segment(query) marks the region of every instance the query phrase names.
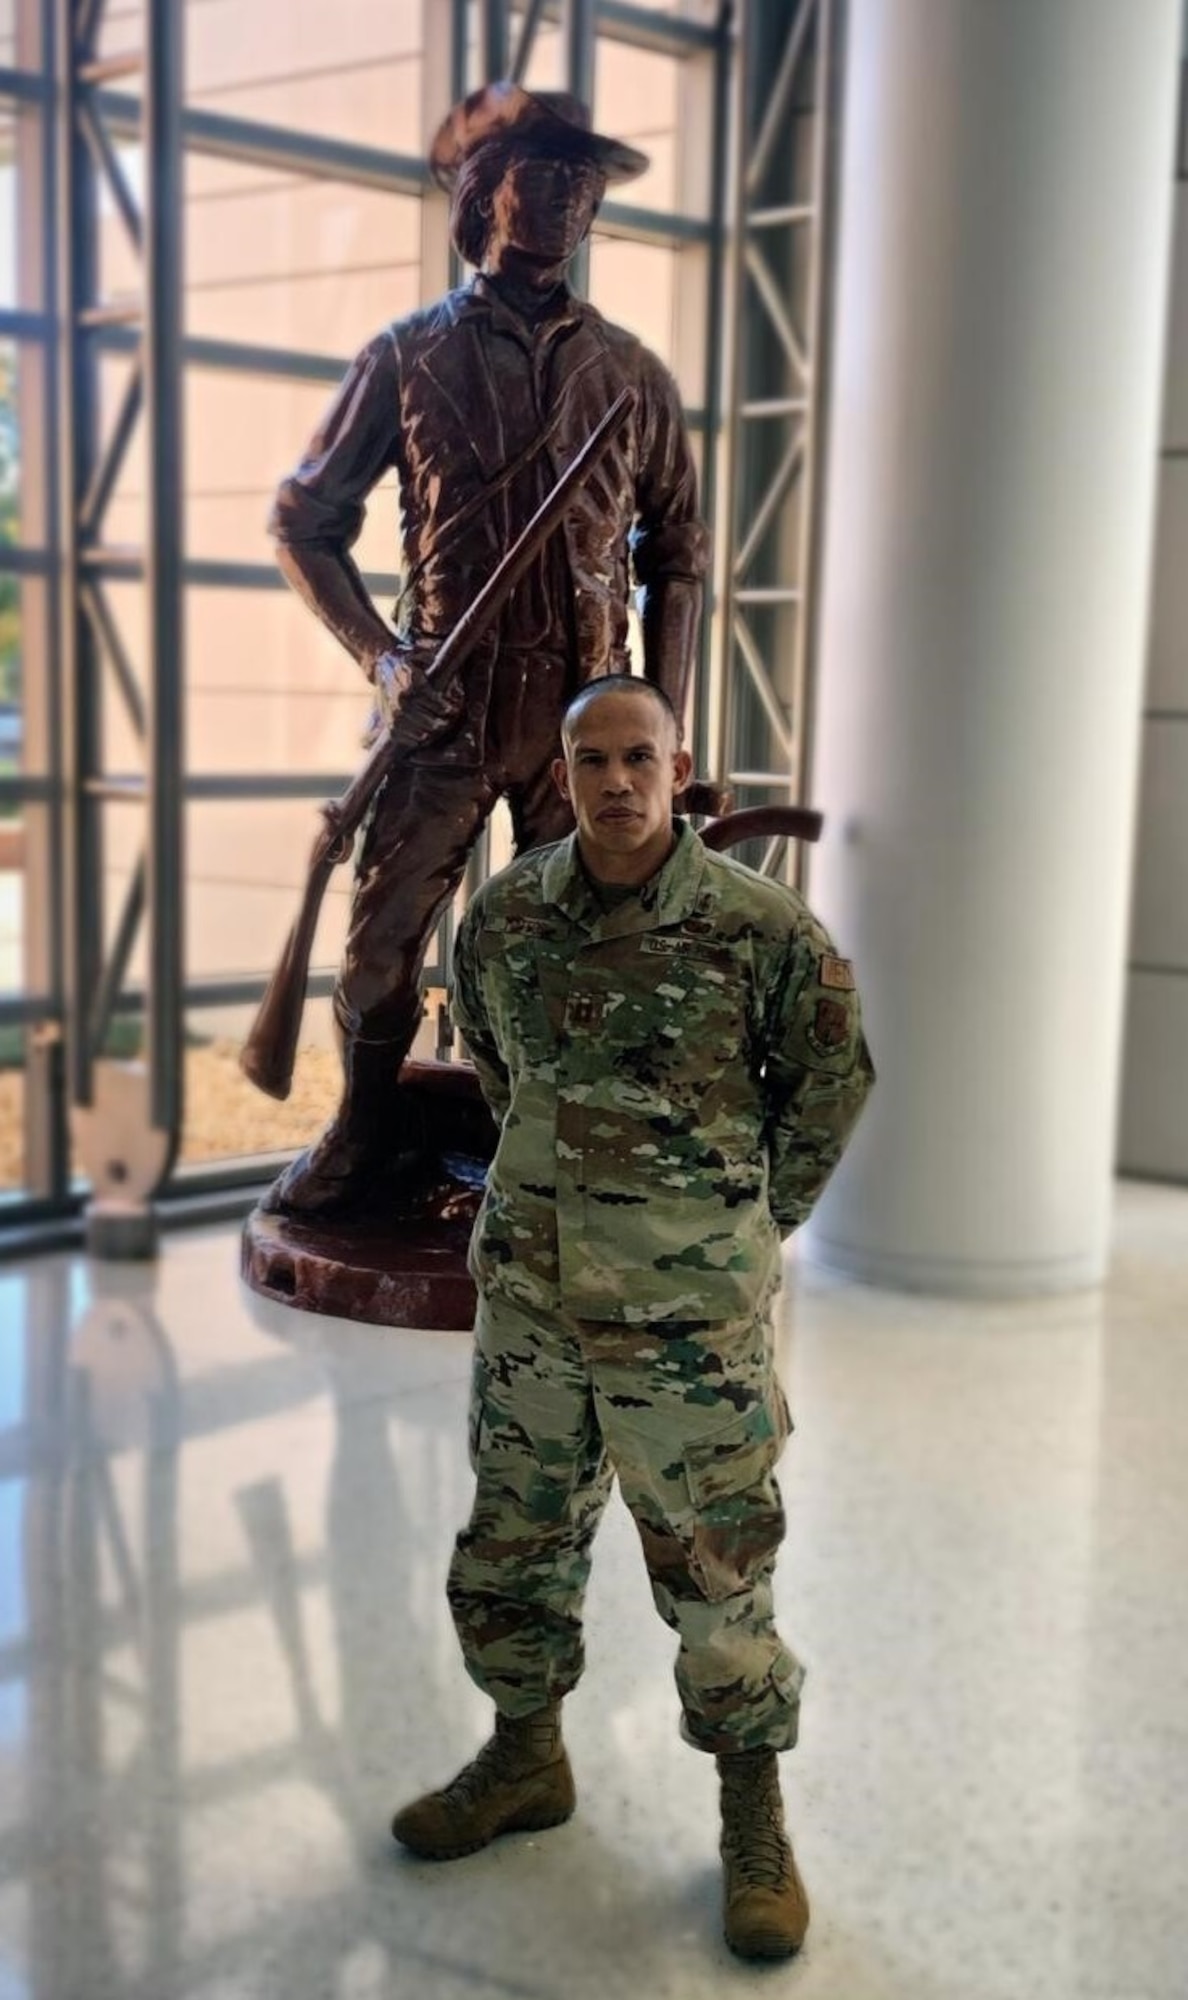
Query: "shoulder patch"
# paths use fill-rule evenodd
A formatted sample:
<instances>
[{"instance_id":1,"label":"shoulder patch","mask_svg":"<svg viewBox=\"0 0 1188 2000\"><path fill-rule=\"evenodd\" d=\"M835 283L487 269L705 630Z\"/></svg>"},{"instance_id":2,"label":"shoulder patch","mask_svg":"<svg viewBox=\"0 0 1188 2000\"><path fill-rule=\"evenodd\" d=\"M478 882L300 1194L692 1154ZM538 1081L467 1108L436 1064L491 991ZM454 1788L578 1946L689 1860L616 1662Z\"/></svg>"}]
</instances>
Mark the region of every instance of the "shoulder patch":
<instances>
[{"instance_id":1,"label":"shoulder patch","mask_svg":"<svg viewBox=\"0 0 1188 2000\"><path fill-rule=\"evenodd\" d=\"M820 962L819 971L819 982L823 987L840 991L855 991L855 980L851 962L831 954L824 954Z\"/></svg>"},{"instance_id":2,"label":"shoulder patch","mask_svg":"<svg viewBox=\"0 0 1188 2000\"><path fill-rule=\"evenodd\" d=\"M823 998L818 1001L813 1021L806 1030L807 1040L816 1053L824 1057L830 1057L848 1045L852 1030L850 1010L840 1001Z\"/></svg>"}]
</instances>

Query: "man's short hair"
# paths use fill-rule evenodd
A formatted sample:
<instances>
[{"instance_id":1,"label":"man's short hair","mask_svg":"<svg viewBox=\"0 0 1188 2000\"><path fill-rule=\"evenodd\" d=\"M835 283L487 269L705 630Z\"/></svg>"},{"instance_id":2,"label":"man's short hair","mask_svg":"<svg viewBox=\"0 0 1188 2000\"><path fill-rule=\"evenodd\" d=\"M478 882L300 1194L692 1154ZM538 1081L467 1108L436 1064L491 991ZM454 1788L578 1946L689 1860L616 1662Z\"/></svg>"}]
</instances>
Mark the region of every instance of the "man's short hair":
<instances>
[{"instance_id":1,"label":"man's short hair","mask_svg":"<svg viewBox=\"0 0 1188 2000\"><path fill-rule=\"evenodd\" d=\"M677 743L681 741L682 727L671 700L658 684L640 675L620 672L594 678L584 684L568 704L562 717L561 732L563 743L571 741L573 727L587 709L599 700L617 694L643 694L651 698L671 722Z\"/></svg>"}]
</instances>

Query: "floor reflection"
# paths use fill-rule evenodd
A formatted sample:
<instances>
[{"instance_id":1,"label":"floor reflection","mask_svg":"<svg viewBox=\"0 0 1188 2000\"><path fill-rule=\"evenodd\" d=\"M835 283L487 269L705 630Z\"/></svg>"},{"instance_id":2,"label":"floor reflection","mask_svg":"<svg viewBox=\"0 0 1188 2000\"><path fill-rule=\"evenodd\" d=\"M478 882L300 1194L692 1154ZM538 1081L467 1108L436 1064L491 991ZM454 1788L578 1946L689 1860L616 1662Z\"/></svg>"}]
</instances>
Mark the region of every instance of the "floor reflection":
<instances>
[{"instance_id":1,"label":"floor reflection","mask_svg":"<svg viewBox=\"0 0 1188 2000\"><path fill-rule=\"evenodd\" d=\"M486 1707L462 1674L442 1592L449 1545L470 1499L464 1439L468 1341L262 1313L236 1285L233 1230L170 1238L158 1266L99 1267L67 1256L0 1268L0 2000L449 2000L731 1996L755 1986L719 1943L713 1767L677 1742L669 1636L654 1617L629 1521L613 1508L599 1541L590 1600L590 1672L569 1707L580 1810L569 1826L437 1870L400 1857L385 1830L393 1803L458 1766L483 1734ZM1188 1191L1127 1190L1115 1276L1103 1297L1033 1307L949 1309L802 1277L783 1341L799 1428L785 1468L793 1534L777 1582L782 1621L811 1664L805 1739L789 1770L794 1823L817 1907L807 1952L784 1979L800 2000L1182 2000L1188 1937L1178 1874L1188 1832L1183 1637L1188 1611L1181 1534L1188 1484L1181 1415L1188 1390Z\"/></svg>"},{"instance_id":2,"label":"floor reflection","mask_svg":"<svg viewBox=\"0 0 1188 2000\"><path fill-rule=\"evenodd\" d=\"M432 1660L433 1638L417 1629L419 1608L434 1602L442 1574L424 1530L425 1496L456 1519L463 1503L461 1467L447 1451L432 1381L412 1396L361 1394L353 1357L311 1356L249 1338L238 1358L190 1349L182 1369L158 1307L159 1269L50 1262L5 1276L0 1291L9 1402L0 1491L0 1752L5 1830L0 1850L0 1902L7 1913L23 1889L25 1908L7 1943L0 1993L45 1996L132 1994L167 2000L260 1957L279 1992L336 1992L344 1945L340 1927L307 1917L278 1934L273 1907L253 1938L251 1908L261 1900L260 1845L274 1816L272 1886L299 1902L304 1887L319 1892L328 1854L340 1855L339 1892L389 1856L375 1786L398 1787L399 1664ZM429 1374L463 1377L466 1349L460 1343ZM391 1940L376 1938L368 1963L386 1970ZM215 1904L196 1873L227 1876ZM302 1883L301 1846L310 1844L314 1880ZM420 1688L417 1725L435 1728ZM363 1908L351 1952L367 1941Z\"/></svg>"}]
</instances>

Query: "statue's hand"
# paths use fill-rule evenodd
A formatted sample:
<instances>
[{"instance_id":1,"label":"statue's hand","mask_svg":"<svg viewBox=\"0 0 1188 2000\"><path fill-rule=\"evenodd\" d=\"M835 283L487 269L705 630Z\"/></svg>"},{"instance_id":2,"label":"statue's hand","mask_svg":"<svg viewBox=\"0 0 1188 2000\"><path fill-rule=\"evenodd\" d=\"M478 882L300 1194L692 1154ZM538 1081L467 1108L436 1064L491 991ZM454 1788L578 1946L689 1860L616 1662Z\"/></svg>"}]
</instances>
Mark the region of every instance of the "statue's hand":
<instances>
[{"instance_id":1,"label":"statue's hand","mask_svg":"<svg viewBox=\"0 0 1188 2000\"><path fill-rule=\"evenodd\" d=\"M376 665L375 682L380 718L392 741L407 749L421 748L449 735L461 720L465 711L465 696L457 677L443 690L435 686L423 668L407 655L393 652L382 655Z\"/></svg>"}]
</instances>

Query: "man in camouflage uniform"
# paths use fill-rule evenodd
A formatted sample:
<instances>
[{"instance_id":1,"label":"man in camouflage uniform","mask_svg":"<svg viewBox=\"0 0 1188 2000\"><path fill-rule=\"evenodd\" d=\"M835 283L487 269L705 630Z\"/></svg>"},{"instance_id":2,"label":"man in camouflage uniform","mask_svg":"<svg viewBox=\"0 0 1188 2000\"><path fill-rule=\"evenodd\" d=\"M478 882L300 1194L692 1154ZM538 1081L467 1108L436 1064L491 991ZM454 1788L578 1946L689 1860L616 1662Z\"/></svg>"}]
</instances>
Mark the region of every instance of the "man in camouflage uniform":
<instances>
[{"instance_id":1,"label":"man in camouflage uniform","mask_svg":"<svg viewBox=\"0 0 1188 2000\"><path fill-rule=\"evenodd\" d=\"M790 1426L774 1365L768 1309L780 1275L780 1236L805 1220L842 1150L872 1080L851 969L797 894L708 849L671 808L690 771L671 708L651 683L618 675L589 684L569 706L555 777L575 811L577 834L519 860L478 892L460 929L455 958L456 1015L501 1131L470 1253L480 1295L469 1441L478 1486L470 1522L458 1538L447 1589L469 1674L495 1701L496 1734L456 1781L396 1815L396 1838L436 1859L471 1851L503 1831L555 1825L573 1810L575 1790L560 1732L560 1702L583 1671L582 1606L595 1532L616 1476L639 1533L657 1607L679 1638L676 1674L686 1740L716 1755L721 1773L727 1941L745 1956L785 1956L801 1944L809 1911L783 1824L775 1753L795 1744L802 1669L773 1626L772 1573L785 1522L774 1468Z\"/></svg>"}]
</instances>

